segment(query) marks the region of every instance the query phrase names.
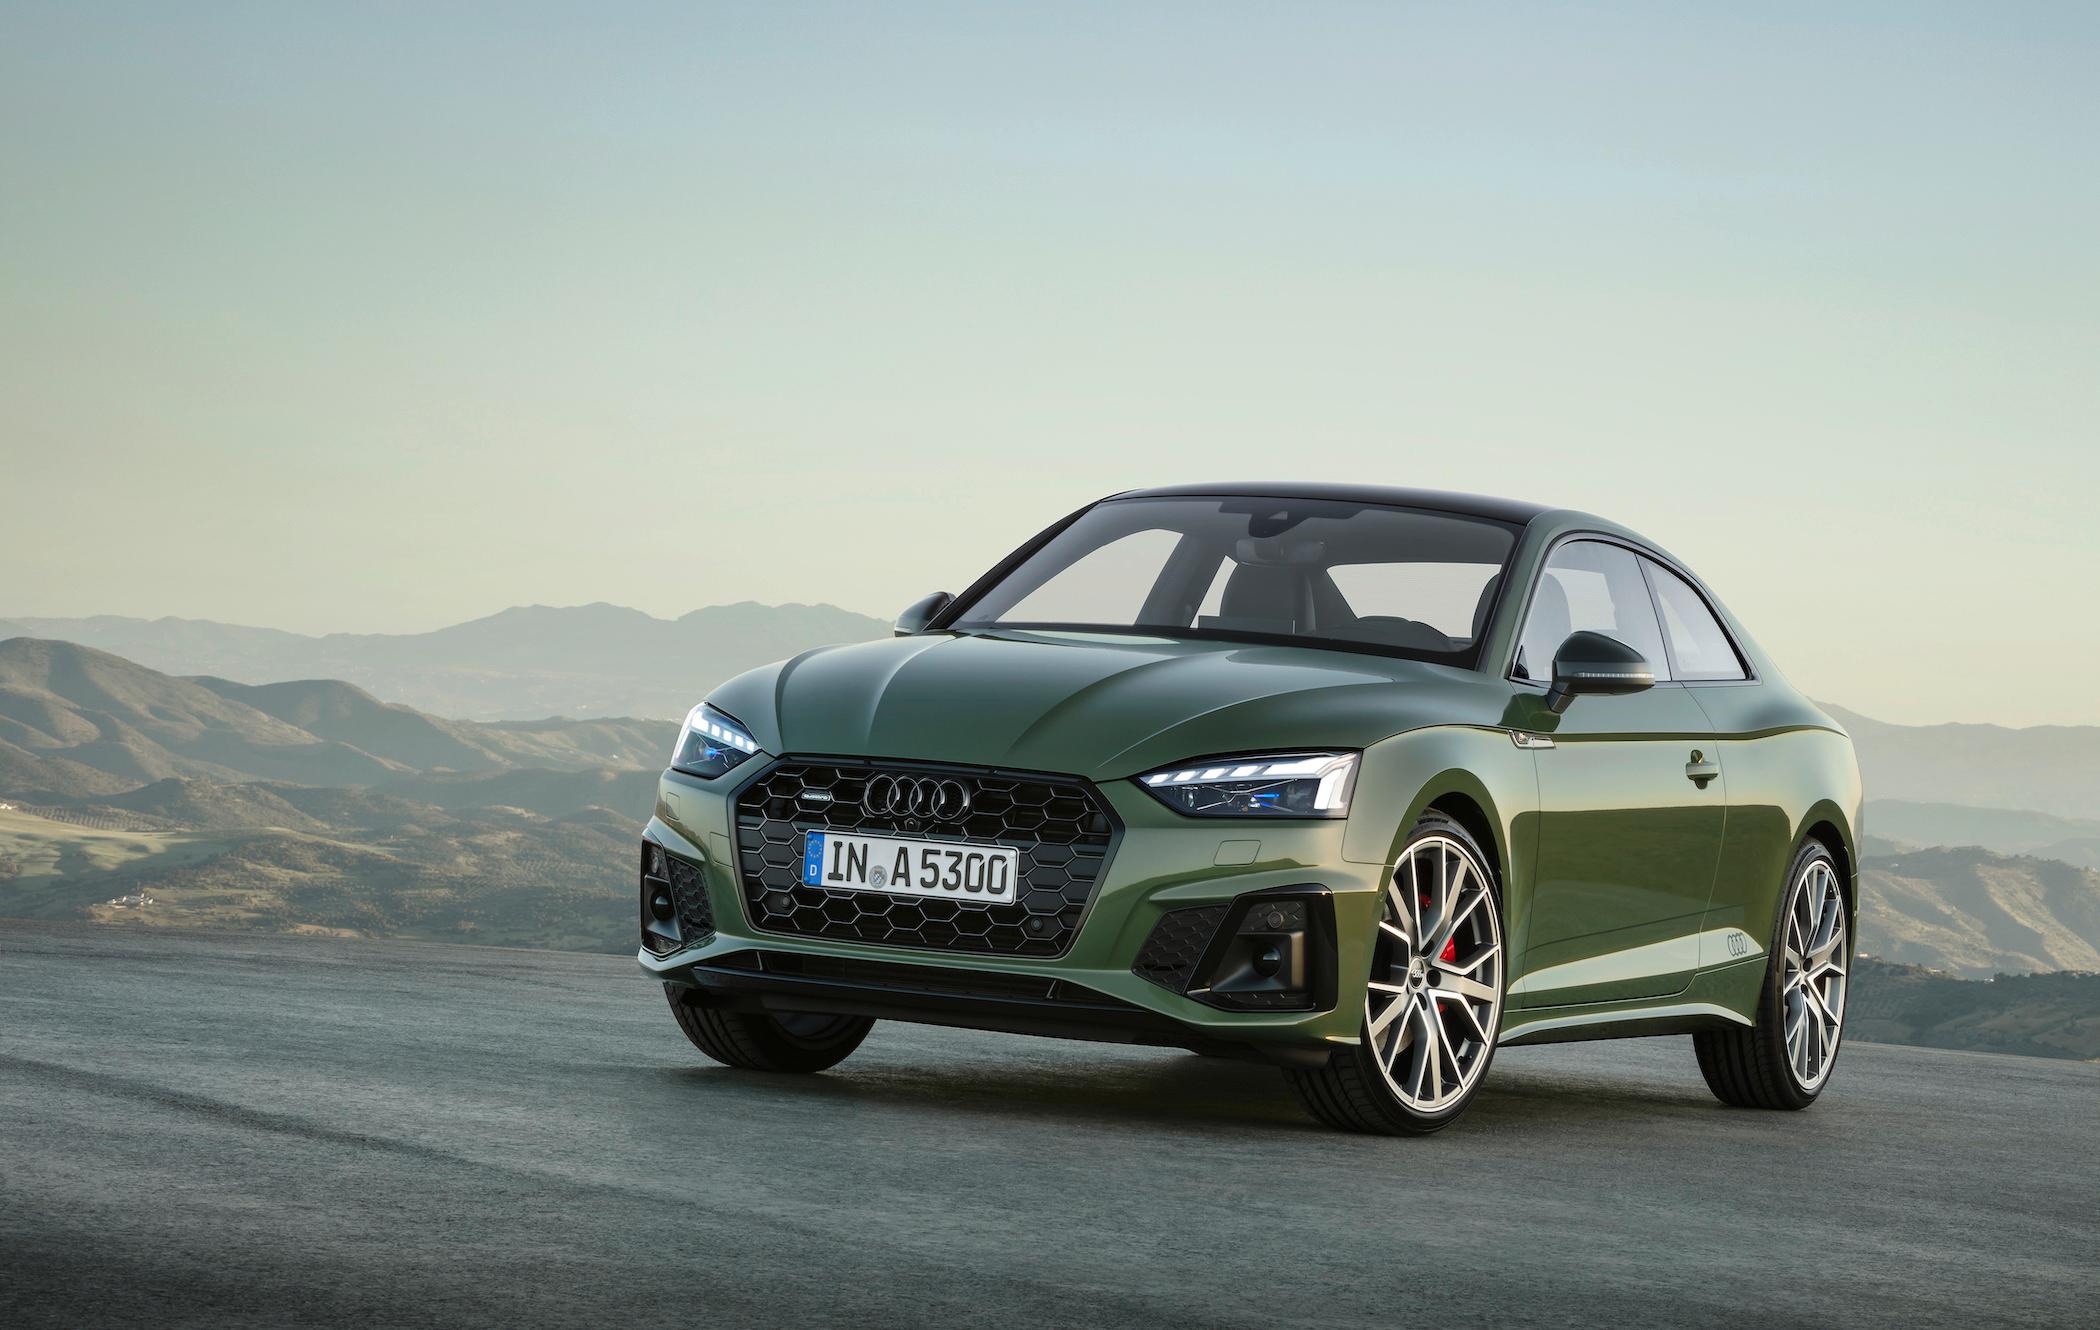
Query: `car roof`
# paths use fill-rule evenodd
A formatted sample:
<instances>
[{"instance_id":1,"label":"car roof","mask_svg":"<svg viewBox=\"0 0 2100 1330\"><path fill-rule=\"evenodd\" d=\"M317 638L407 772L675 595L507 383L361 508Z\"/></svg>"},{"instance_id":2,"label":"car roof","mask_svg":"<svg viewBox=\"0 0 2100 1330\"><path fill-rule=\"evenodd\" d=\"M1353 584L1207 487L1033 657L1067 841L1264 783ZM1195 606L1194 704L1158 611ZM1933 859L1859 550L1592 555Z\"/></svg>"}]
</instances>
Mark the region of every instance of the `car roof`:
<instances>
[{"instance_id":1,"label":"car roof","mask_svg":"<svg viewBox=\"0 0 2100 1330\"><path fill-rule=\"evenodd\" d=\"M1283 499L1306 499L1378 504L1472 516L1523 526L1555 508L1519 500L1417 488L1324 482L1227 482L1170 486L1122 492L1109 498L1218 497L1271 497Z\"/></svg>"}]
</instances>

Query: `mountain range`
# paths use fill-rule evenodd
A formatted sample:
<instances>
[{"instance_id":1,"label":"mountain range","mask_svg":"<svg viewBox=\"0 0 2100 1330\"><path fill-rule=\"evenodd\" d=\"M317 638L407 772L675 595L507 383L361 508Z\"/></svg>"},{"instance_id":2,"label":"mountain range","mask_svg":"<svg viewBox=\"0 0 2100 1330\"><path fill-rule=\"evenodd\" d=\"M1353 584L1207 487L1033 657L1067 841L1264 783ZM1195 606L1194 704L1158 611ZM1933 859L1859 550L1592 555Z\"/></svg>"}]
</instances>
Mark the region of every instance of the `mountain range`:
<instances>
[{"instance_id":1,"label":"mountain range","mask_svg":"<svg viewBox=\"0 0 2100 1330\"><path fill-rule=\"evenodd\" d=\"M0 915L379 935L617 951L630 940L633 853L672 734L668 722L614 719L478 722L438 719L331 679L252 685L208 677L179 679L78 644L18 638L0 642Z\"/></svg>"},{"instance_id":2,"label":"mountain range","mask_svg":"<svg viewBox=\"0 0 2100 1330\"><path fill-rule=\"evenodd\" d=\"M175 678L102 651L71 643L15 638L0 642L0 790L35 803L113 794L173 776L198 776L222 781L261 780L318 786L372 785L410 772L486 772L520 769L636 768L658 765L675 735L669 724L622 719L479 722L445 720L381 701L342 681L312 680L249 686L211 677Z\"/></svg>"},{"instance_id":3,"label":"mountain range","mask_svg":"<svg viewBox=\"0 0 2100 1330\"><path fill-rule=\"evenodd\" d=\"M1975 807L1946 803L1874 799L1867 802L1863 817L1870 853L1898 853L1915 848L1939 846L1976 846L2004 854L2059 860L2100 870L2100 820L2064 817L2027 810Z\"/></svg>"},{"instance_id":4,"label":"mountain range","mask_svg":"<svg viewBox=\"0 0 2100 1330\"><path fill-rule=\"evenodd\" d=\"M2100 726L2041 726L2013 728L1987 724L1894 725L1824 702L1823 707L1852 734L1868 792L1873 799L2021 810L2068 819L2090 819L2100 814Z\"/></svg>"},{"instance_id":5,"label":"mountain range","mask_svg":"<svg viewBox=\"0 0 2100 1330\"><path fill-rule=\"evenodd\" d=\"M713 686L749 668L826 644L866 640L888 634L888 622L830 606L744 602L698 609L672 621L604 603L572 607L526 606L423 634L304 634L178 618L0 618L0 639L19 636L63 640L107 651L172 675L203 675L255 684L322 678L347 681L381 698L443 716L485 721L553 716L681 718Z\"/></svg>"}]
</instances>

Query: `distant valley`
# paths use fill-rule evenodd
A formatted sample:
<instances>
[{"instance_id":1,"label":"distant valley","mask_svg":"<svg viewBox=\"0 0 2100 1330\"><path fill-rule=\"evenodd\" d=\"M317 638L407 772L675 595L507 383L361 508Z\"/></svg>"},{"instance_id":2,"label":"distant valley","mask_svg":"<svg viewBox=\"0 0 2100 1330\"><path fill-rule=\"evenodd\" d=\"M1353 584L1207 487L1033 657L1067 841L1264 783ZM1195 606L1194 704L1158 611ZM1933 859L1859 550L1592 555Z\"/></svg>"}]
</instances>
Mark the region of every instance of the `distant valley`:
<instances>
[{"instance_id":1,"label":"distant valley","mask_svg":"<svg viewBox=\"0 0 2100 1330\"><path fill-rule=\"evenodd\" d=\"M713 686L751 667L827 644L867 640L888 634L888 622L826 605L768 605L745 602L700 609L672 621L606 603L572 607L523 606L428 633L303 635L276 630L170 618L0 618L0 639L18 636L63 640L107 651L171 675L207 675L250 684L315 679L345 680L380 698L441 716L480 720L536 719L550 716L679 718Z\"/></svg>"},{"instance_id":2,"label":"distant valley","mask_svg":"<svg viewBox=\"0 0 2100 1330\"><path fill-rule=\"evenodd\" d=\"M1852 1038L1965 1050L2100 1061L2100 973L2048 973L2002 977L1991 982L1963 981L1922 968L1861 958L1854 969L1848 1028Z\"/></svg>"},{"instance_id":3,"label":"distant valley","mask_svg":"<svg viewBox=\"0 0 2100 1330\"><path fill-rule=\"evenodd\" d=\"M621 950L631 934L632 859L674 727L661 721L601 720L482 723L446 720L380 701L340 680L247 686L210 678L178 679L76 643L0 640L0 915L180 926L244 927L602 950Z\"/></svg>"}]
</instances>

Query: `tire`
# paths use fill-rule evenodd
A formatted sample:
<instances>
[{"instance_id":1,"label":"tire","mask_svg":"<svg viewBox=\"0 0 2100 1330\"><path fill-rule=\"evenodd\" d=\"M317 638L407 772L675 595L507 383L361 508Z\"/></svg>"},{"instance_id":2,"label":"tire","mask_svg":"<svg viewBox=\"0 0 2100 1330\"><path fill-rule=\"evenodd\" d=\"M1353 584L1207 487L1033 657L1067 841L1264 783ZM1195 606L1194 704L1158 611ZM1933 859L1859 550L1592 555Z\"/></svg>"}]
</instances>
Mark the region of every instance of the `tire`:
<instances>
[{"instance_id":1,"label":"tire","mask_svg":"<svg viewBox=\"0 0 2100 1330\"><path fill-rule=\"evenodd\" d=\"M795 1014L785 1017L723 1010L702 1005L690 988L665 983L665 996L681 1029L699 1050L718 1063L741 1069L781 1073L813 1074L836 1065L857 1049L872 1028L873 1018Z\"/></svg>"},{"instance_id":2,"label":"tire","mask_svg":"<svg viewBox=\"0 0 2100 1330\"><path fill-rule=\"evenodd\" d=\"M1386 1135L1421 1135L1437 1131L1457 1118L1472 1101L1492 1062L1507 970L1500 888L1478 843L1456 821L1430 814L1417 823L1390 871L1365 999L1362 1027L1356 1047L1336 1053L1318 1070L1287 1069L1284 1075L1312 1116L1337 1130ZM1443 1084L1447 1056L1456 1085ZM1416 937L1433 944L1423 956Z\"/></svg>"},{"instance_id":3,"label":"tire","mask_svg":"<svg viewBox=\"0 0 2100 1330\"><path fill-rule=\"evenodd\" d=\"M1701 1074L1716 1098L1733 1107L1799 1111L1814 1102L1827 1085L1840 1046L1851 950L1849 907L1834 859L1824 845L1811 841L1803 846L1791 862L1773 930L1766 975L1752 1026L1695 1034L1694 1043ZM1813 917L1804 940L1804 921ZM1812 986L1814 997L1801 990Z\"/></svg>"}]
</instances>

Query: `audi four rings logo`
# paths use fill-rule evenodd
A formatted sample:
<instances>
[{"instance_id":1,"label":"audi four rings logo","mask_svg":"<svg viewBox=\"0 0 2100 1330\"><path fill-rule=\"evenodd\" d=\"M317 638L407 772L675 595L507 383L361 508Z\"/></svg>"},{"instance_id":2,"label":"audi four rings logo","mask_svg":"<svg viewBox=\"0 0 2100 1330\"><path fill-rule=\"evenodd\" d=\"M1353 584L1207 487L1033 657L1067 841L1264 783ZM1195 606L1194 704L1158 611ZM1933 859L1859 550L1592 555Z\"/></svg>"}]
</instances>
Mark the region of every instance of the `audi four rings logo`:
<instances>
[{"instance_id":1,"label":"audi four rings logo","mask_svg":"<svg viewBox=\"0 0 2100 1330\"><path fill-rule=\"evenodd\" d=\"M957 780L926 777L896 776L884 774L870 779L864 797L864 806L868 811L902 817L932 817L946 820L960 817L969 810L970 796L966 787Z\"/></svg>"}]
</instances>

